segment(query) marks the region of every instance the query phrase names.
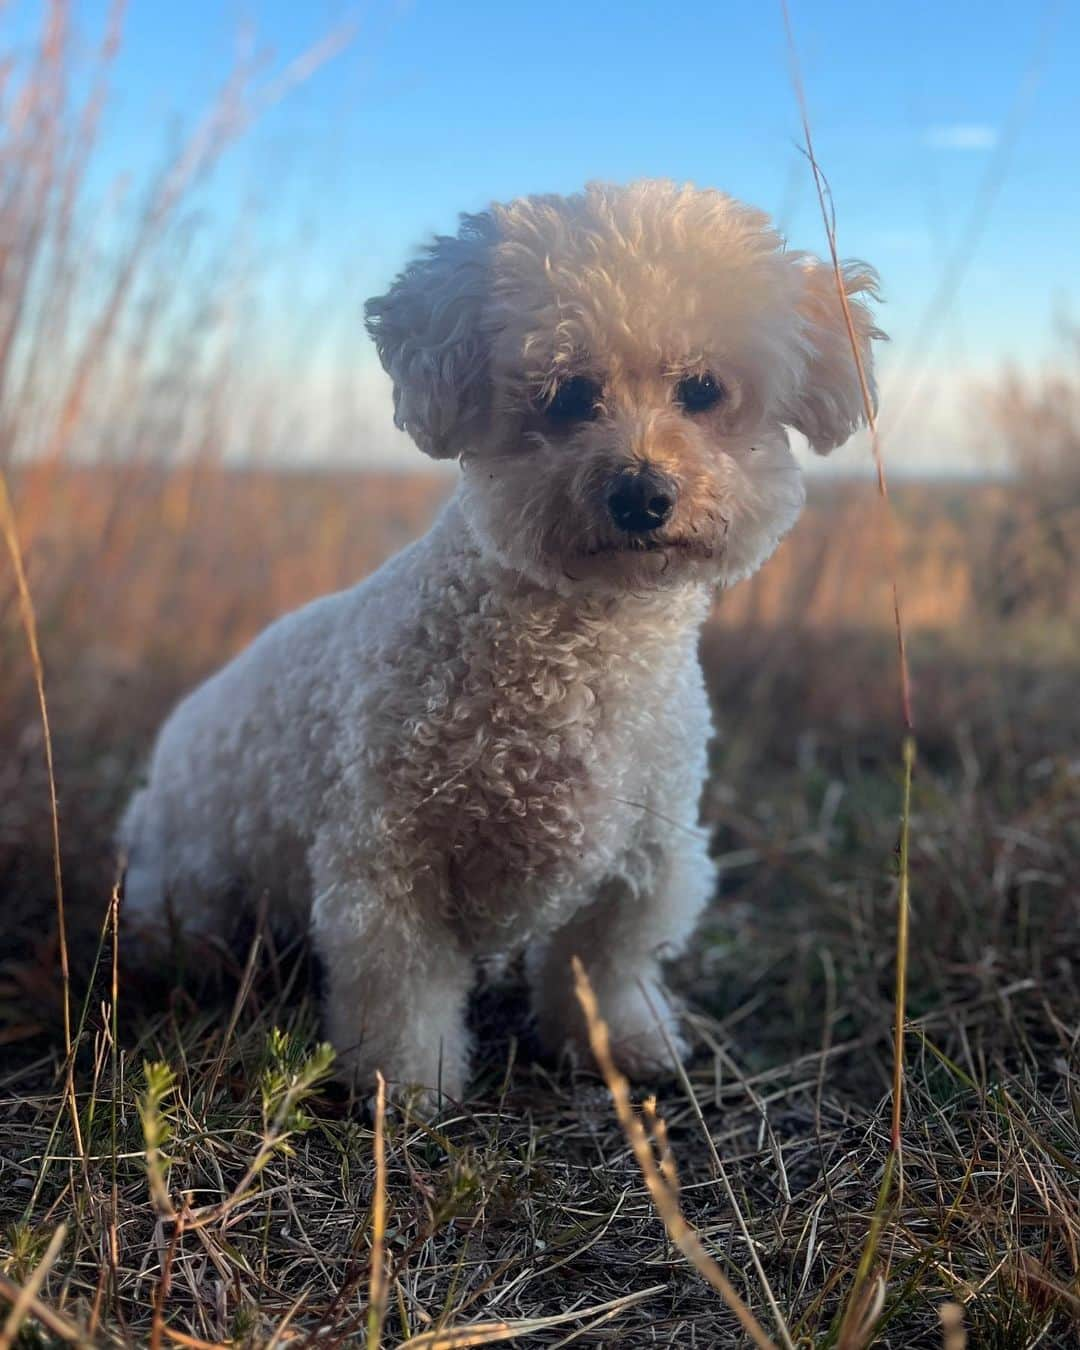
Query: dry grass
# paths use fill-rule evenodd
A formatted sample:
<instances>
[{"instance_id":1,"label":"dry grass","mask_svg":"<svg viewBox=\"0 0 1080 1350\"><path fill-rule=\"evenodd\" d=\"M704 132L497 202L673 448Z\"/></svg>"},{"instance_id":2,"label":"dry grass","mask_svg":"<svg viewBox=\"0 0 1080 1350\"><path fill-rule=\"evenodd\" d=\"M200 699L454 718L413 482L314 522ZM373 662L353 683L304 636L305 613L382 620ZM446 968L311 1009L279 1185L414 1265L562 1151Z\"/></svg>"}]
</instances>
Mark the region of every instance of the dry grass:
<instances>
[{"instance_id":1,"label":"dry grass","mask_svg":"<svg viewBox=\"0 0 1080 1350\"><path fill-rule=\"evenodd\" d=\"M460 1347L493 1343L736 1346L753 1336L787 1346L1069 1346L1080 1333L1080 778L1075 605L1079 382L1067 371L1042 387L1006 383L996 415L1017 478L1009 485L905 485L892 492L921 747L910 807L911 928L902 1186L892 1150L894 950L903 778L890 586L867 488L835 484L816 492L800 528L762 575L725 598L701 648L721 730L704 811L723 881L692 954L675 969L696 1053L687 1070L639 1101L614 1076L539 1058L519 983L480 989L471 1012L481 1049L474 1099L428 1124L381 1104L367 1114L330 1083L316 1018L318 974L305 948L284 945L259 921L213 976L195 952L163 981L118 966L112 825L154 729L175 697L281 611L363 574L427 523L448 479L223 469L217 449L258 442L268 408L248 417L215 269L183 249L184 197L258 105L327 54L323 46L255 91L241 78L152 185L102 288L83 294L72 262L86 245L79 174L93 145L118 33L110 22L82 103L70 102L68 7L54 3L29 68L10 67L1 97L0 451L26 587L0 573L0 1262L1 1344ZM36 671L25 644L30 595L51 724L71 977L60 959L53 829Z\"/></svg>"},{"instance_id":2,"label":"dry grass","mask_svg":"<svg viewBox=\"0 0 1080 1350\"><path fill-rule=\"evenodd\" d=\"M292 1331L348 1342L366 1322L375 1174L373 1131L327 1090L306 1106L310 1124L263 1162L254 1188L241 1183L265 1153L267 1076L296 1073L316 1035L311 999L289 993L307 982L283 954L265 957L227 1040L231 993L153 999L121 984L122 1055L115 1078L108 1066L105 1008L80 1077L88 1178L65 1130L48 1140L63 1097L28 1042L25 1068L4 1081L4 1143L11 1279L27 1280L61 1214L73 1234L46 1284L47 1305L86 1329L97 1318L119 1344L145 1338L166 1261L171 1267L164 1325L204 1340L267 1344L288 1315ZM692 998L698 1051L687 1095L669 1087L661 1093L687 1217L760 1319L769 1316L735 1208L756 1248L793 1336L828 1345L867 1239L889 1140L890 889L878 866L892 835L885 782L864 770L837 807L813 772L716 811L722 847L732 861L726 892L679 984ZM1065 892L1077 824L1076 784L1045 777L1026 809L961 799L925 784L916 811L916 935L904 1199L883 1217L884 1344L932 1343L940 1303L957 1301L981 1344L1069 1343L1076 1283L1075 949L1074 899ZM389 1345L437 1324L534 1321L626 1298L614 1328L633 1344L739 1344L737 1323L669 1248L606 1097L589 1078L536 1063L515 996L489 993L475 1011L486 1045L477 1104L428 1128L393 1114L387 1122ZM162 1099L169 1204L203 1219L177 1239L147 1176L148 1133L134 1106L148 1095L144 1061L173 1065L175 1077ZM593 1315L533 1337L551 1345ZM56 1157L26 1218L46 1150ZM719 1153L737 1203L729 1202L711 1154ZM272 1026L288 1028L292 1042L271 1039ZM770 811L767 840L753 822Z\"/></svg>"}]
</instances>

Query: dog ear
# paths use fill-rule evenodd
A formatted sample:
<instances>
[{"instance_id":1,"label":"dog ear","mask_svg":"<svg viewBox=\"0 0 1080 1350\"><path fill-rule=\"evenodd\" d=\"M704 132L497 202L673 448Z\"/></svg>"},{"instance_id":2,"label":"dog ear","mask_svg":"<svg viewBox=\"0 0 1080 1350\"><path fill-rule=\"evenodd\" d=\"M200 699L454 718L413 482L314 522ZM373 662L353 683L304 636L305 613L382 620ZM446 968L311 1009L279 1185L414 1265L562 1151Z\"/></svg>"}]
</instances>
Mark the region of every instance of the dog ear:
<instances>
[{"instance_id":1,"label":"dog ear","mask_svg":"<svg viewBox=\"0 0 1080 1350\"><path fill-rule=\"evenodd\" d=\"M490 257L496 229L491 214L462 215L458 236L437 236L421 255L401 272L386 294L369 300L365 307L366 328L374 340L382 365L394 382L395 425L408 432L420 449L435 458L453 458L472 443L488 410L488 336L481 331L481 315L490 290Z\"/></svg>"},{"instance_id":2,"label":"dog ear","mask_svg":"<svg viewBox=\"0 0 1080 1350\"><path fill-rule=\"evenodd\" d=\"M801 270L805 286L798 307L808 355L801 384L784 419L807 437L814 451L823 455L843 444L866 419L865 401L833 267L816 259L794 256L791 262ZM850 262L841 265L840 271L863 371L874 410L878 404L871 342L886 337L876 326L867 305L853 296L864 295L878 299L878 274L865 264Z\"/></svg>"}]
</instances>

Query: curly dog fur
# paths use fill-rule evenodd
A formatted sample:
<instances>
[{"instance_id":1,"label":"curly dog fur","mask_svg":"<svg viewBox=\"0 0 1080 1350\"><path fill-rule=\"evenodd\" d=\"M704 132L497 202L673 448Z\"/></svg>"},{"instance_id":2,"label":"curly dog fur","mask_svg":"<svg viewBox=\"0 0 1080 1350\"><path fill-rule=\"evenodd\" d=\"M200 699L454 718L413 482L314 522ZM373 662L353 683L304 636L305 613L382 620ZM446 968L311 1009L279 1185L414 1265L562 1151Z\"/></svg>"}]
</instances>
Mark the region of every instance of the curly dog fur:
<instances>
[{"instance_id":1,"label":"curly dog fur","mask_svg":"<svg viewBox=\"0 0 1080 1350\"><path fill-rule=\"evenodd\" d=\"M146 785L131 801L121 827L128 923L146 942L170 915L188 935L216 936L232 922L239 895L268 895L276 917L309 927L327 973L326 1024L347 1073L464 1095L470 1055L464 1008L477 964L525 952L540 1033L553 1050L582 1039L570 978L571 954L586 961L623 1067L646 1076L667 1058L664 1031L678 1044L677 1015L660 982L660 960L683 949L715 882L705 844L695 829L711 722L696 647L715 592L757 569L798 516L805 492L786 434L794 426L823 454L845 440L862 420L861 390L832 267L786 249L764 215L720 193L648 180L624 187L593 184L576 197L529 197L464 218L457 236L437 238L368 309L368 325L393 384L396 420L428 455L461 459L459 487L429 532L358 586L287 615L178 706L159 733ZM841 272L866 370L876 329L858 294L875 291L872 270L849 264Z\"/></svg>"}]
</instances>

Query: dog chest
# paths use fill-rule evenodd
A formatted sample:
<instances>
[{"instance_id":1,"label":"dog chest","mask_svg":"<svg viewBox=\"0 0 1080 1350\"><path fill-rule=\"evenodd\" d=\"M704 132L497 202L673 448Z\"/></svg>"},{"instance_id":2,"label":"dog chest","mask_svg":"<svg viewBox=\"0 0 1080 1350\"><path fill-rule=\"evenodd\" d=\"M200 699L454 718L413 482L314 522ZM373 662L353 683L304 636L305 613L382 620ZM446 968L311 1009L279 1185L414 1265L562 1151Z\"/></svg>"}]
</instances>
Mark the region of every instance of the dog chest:
<instances>
[{"instance_id":1,"label":"dog chest","mask_svg":"<svg viewBox=\"0 0 1080 1350\"><path fill-rule=\"evenodd\" d=\"M455 920L490 933L544 924L608 869L640 820L643 786L660 737L665 684L693 649L669 630L659 611L625 613L612 603L485 594L469 597L451 591L434 611L428 611L409 653L422 652L413 670L402 672L392 704L397 728L380 773L389 788L378 825L384 864L405 890L435 899Z\"/></svg>"}]
</instances>

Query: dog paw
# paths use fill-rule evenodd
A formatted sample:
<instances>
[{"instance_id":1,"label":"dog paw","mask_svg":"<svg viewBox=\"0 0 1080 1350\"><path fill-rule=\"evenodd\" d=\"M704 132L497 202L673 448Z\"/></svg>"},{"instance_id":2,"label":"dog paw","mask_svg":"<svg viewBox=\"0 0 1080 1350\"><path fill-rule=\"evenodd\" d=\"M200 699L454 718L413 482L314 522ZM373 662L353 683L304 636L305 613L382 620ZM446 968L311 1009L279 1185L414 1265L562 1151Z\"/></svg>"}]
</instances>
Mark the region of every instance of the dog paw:
<instances>
[{"instance_id":1,"label":"dog paw","mask_svg":"<svg viewBox=\"0 0 1080 1350\"><path fill-rule=\"evenodd\" d=\"M689 1051L685 1038L677 1029L670 1029L666 1041L657 1031L637 1031L629 1035L612 1037L612 1053L619 1068L632 1080L645 1081L673 1077L678 1065L687 1058Z\"/></svg>"},{"instance_id":2,"label":"dog paw","mask_svg":"<svg viewBox=\"0 0 1080 1350\"><path fill-rule=\"evenodd\" d=\"M395 1109L407 1117L420 1121L428 1122L457 1109L463 1094L424 1087L416 1084L386 1083L385 1100L388 1109ZM378 1109L378 1092L370 1092L363 1102L368 1115L373 1121Z\"/></svg>"},{"instance_id":3,"label":"dog paw","mask_svg":"<svg viewBox=\"0 0 1080 1350\"><path fill-rule=\"evenodd\" d=\"M606 1014L613 1056L619 1068L631 1079L646 1080L671 1077L690 1051L680 1028L678 1018L665 993L655 989L651 993L651 1002L639 991L620 999L610 1007Z\"/></svg>"}]
</instances>

